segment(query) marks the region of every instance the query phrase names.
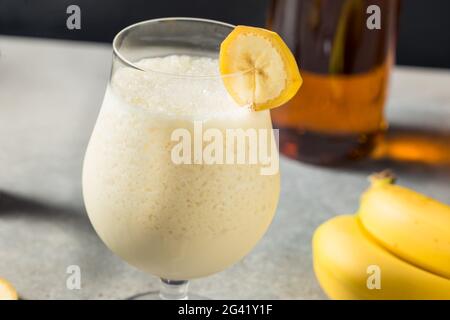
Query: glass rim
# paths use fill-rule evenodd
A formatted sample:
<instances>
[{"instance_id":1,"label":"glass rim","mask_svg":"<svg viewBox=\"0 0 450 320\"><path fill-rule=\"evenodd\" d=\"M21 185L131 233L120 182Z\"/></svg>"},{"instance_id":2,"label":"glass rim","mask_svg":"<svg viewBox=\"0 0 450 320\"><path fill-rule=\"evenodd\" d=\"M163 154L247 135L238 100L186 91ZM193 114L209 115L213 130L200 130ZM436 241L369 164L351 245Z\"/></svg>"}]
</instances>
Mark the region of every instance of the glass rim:
<instances>
[{"instance_id":1,"label":"glass rim","mask_svg":"<svg viewBox=\"0 0 450 320\"><path fill-rule=\"evenodd\" d=\"M251 69L245 71L241 71L234 73L227 74L207 75L189 75L177 74L154 70L144 69L141 68L134 63L130 61L121 54L117 46L118 39L126 32L141 25L149 23L171 21L184 21L201 22L213 24L232 28L235 28L235 25L215 20L209 19L198 18L188 17L167 17L165 18L159 18L146 20L135 23L128 26L119 31L114 37L112 42L113 50L114 55L125 65L134 69L144 72L150 72L172 77L186 78L197 79L212 79L225 78L237 76L241 76L247 73L251 72Z\"/></svg>"}]
</instances>

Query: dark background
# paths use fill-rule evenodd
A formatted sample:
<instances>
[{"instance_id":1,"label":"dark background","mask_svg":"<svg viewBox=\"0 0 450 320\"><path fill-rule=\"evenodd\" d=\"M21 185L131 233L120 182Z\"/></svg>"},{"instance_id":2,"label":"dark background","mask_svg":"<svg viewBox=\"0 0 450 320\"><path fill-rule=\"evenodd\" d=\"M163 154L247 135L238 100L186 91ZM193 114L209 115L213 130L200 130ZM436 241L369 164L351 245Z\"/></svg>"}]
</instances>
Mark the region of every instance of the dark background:
<instances>
[{"instance_id":1,"label":"dark background","mask_svg":"<svg viewBox=\"0 0 450 320\"><path fill-rule=\"evenodd\" d=\"M152 18L172 16L185 16L209 18L237 24L264 26L268 7L270 0L0 0L0 34L18 35L92 41L111 42L114 35L124 27L135 22ZM450 68L450 0L403 0L397 52L397 64ZM67 30L66 25L66 8L72 4L80 5L82 30Z\"/></svg>"}]
</instances>

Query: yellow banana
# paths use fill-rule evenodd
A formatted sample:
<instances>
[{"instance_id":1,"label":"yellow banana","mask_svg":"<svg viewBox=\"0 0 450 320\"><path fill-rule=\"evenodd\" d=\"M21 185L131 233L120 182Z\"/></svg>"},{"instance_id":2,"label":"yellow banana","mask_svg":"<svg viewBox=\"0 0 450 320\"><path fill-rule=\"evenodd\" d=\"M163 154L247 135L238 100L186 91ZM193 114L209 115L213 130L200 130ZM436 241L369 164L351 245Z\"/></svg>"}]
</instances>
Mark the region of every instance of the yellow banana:
<instances>
[{"instance_id":1,"label":"yellow banana","mask_svg":"<svg viewBox=\"0 0 450 320\"><path fill-rule=\"evenodd\" d=\"M16 291L14 288L7 280L0 278L0 300L17 300L18 298L18 296Z\"/></svg>"},{"instance_id":2,"label":"yellow banana","mask_svg":"<svg viewBox=\"0 0 450 320\"><path fill-rule=\"evenodd\" d=\"M450 280L450 207L409 189L393 184L390 177L375 178L370 188L362 195L358 215L364 227L379 243L393 254L414 265L446 278Z\"/></svg>"},{"instance_id":3,"label":"yellow banana","mask_svg":"<svg viewBox=\"0 0 450 320\"><path fill-rule=\"evenodd\" d=\"M364 229L356 216L345 215L336 217L322 224L316 231L313 238L313 257L314 269L318 280L327 295L334 299L450 299L450 280L416 267L404 261L387 251L374 240ZM374 277L378 276L380 288L372 288ZM373 275L371 268L375 268Z\"/></svg>"}]
</instances>

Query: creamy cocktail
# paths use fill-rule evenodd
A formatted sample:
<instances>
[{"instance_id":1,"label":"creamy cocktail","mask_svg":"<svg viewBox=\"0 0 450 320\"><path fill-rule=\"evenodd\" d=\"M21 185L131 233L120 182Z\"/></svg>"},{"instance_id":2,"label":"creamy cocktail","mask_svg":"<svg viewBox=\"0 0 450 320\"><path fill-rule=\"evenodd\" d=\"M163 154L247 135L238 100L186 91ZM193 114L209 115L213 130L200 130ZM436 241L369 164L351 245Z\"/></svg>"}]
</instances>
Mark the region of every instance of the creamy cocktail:
<instances>
[{"instance_id":1,"label":"creamy cocktail","mask_svg":"<svg viewBox=\"0 0 450 320\"><path fill-rule=\"evenodd\" d=\"M86 152L83 169L83 195L89 217L99 236L112 251L134 266L161 278L160 297L164 299L185 299L187 295L187 280L209 275L221 271L244 257L259 241L269 226L276 210L280 189L277 149L269 109L278 107L294 96L301 84L301 78L294 57L280 37L274 33L264 29L242 26L235 26L208 20L185 18L168 18L141 22L124 29L114 39L113 67L103 103Z\"/></svg>"},{"instance_id":2,"label":"creamy cocktail","mask_svg":"<svg viewBox=\"0 0 450 320\"><path fill-rule=\"evenodd\" d=\"M241 108L229 97L218 74L217 59L174 55L162 58L145 59L136 64L142 71L127 67L119 69L113 76L86 153L83 174L83 190L86 207L91 221L99 235L111 250L130 263L143 270L166 279L181 280L205 276L222 270L239 260L252 249L267 229L275 212L279 194L279 174L263 175L260 170L266 164L176 164L172 158L172 150L177 145L172 136L173 132L181 128L188 130L194 138L194 124L201 122L204 131L213 128L222 132L225 140L227 129L265 129L272 135L269 111L253 112L247 108ZM277 148L273 148L271 156L276 156ZM245 148L250 148L248 141Z\"/></svg>"}]
</instances>

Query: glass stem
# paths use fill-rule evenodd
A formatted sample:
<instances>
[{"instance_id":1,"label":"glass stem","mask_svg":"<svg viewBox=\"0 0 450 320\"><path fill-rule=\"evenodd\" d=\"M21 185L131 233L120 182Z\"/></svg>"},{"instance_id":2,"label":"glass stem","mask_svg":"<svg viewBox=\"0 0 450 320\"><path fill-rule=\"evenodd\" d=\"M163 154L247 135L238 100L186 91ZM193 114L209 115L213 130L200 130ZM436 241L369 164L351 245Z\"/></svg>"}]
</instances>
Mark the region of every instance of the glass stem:
<instances>
[{"instance_id":1,"label":"glass stem","mask_svg":"<svg viewBox=\"0 0 450 320\"><path fill-rule=\"evenodd\" d=\"M160 287L160 291L159 295L162 300L188 300L188 288L189 282L186 280L170 280L161 278Z\"/></svg>"}]
</instances>

